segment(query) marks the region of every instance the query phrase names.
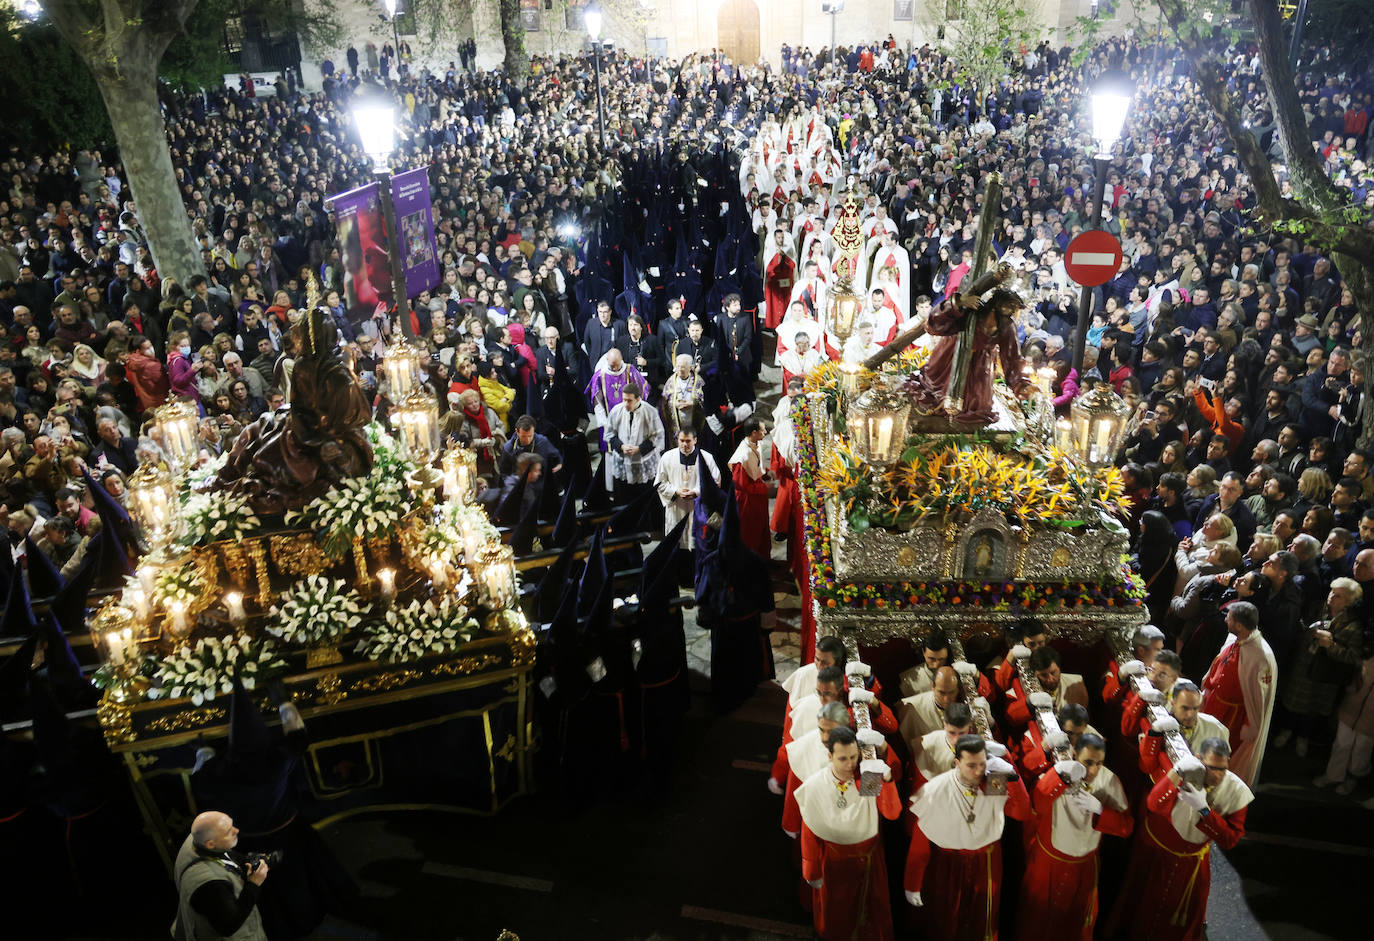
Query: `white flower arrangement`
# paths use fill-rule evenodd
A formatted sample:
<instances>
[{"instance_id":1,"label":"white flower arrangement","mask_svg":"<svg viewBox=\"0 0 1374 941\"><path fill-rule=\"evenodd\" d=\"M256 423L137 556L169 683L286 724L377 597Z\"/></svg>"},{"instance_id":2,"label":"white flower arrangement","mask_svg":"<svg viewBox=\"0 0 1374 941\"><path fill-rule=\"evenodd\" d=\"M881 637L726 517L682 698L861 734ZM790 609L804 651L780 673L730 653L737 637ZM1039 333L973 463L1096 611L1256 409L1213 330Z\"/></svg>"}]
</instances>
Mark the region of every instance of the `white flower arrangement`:
<instances>
[{"instance_id":1,"label":"white flower arrangement","mask_svg":"<svg viewBox=\"0 0 1374 941\"><path fill-rule=\"evenodd\" d=\"M459 595L446 595L440 602L414 600L405 605L397 605L387 610L384 621L369 622L364 628L364 636L355 649L373 661L396 662L434 654L451 653L470 640L478 626L467 607L458 600Z\"/></svg>"},{"instance_id":2,"label":"white flower arrangement","mask_svg":"<svg viewBox=\"0 0 1374 941\"><path fill-rule=\"evenodd\" d=\"M188 486L191 491L202 491L208 488L217 477L220 471L225 466L229 453L227 449L219 455L187 471L186 478Z\"/></svg>"},{"instance_id":3,"label":"white flower arrangement","mask_svg":"<svg viewBox=\"0 0 1374 941\"><path fill-rule=\"evenodd\" d=\"M224 540L237 540L258 532L261 527L261 522L249 505L246 497L235 496L222 491L213 491L202 493L190 493L184 501L181 512L185 530L181 541L188 546L197 546Z\"/></svg>"},{"instance_id":4,"label":"white flower arrangement","mask_svg":"<svg viewBox=\"0 0 1374 941\"><path fill-rule=\"evenodd\" d=\"M190 697L194 706L200 706L221 694L231 693L233 676L238 676L246 689L252 690L257 683L285 671L287 665L278 655L274 644L270 641L260 642L248 637L225 636L220 638L209 637L198 640L193 648L184 646L158 663L154 675L154 684L147 693L151 699Z\"/></svg>"},{"instance_id":5,"label":"white flower arrangement","mask_svg":"<svg viewBox=\"0 0 1374 941\"><path fill-rule=\"evenodd\" d=\"M355 538L373 538L392 534L411 507L411 501L402 476L378 472L376 468L371 476L343 480L337 487L308 504L302 511L286 513L285 522L289 525L301 523L314 529L326 554L337 559L349 550Z\"/></svg>"},{"instance_id":6,"label":"white flower arrangement","mask_svg":"<svg viewBox=\"0 0 1374 941\"><path fill-rule=\"evenodd\" d=\"M169 611L174 602L180 602L189 610L199 601L209 589L198 567L190 561L184 561L178 566L158 569L153 584L152 597L147 600L152 610ZM124 576L124 592L133 589L142 590L142 582L136 576Z\"/></svg>"},{"instance_id":7,"label":"white flower arrangement","mask_svg":"<svg viewBox=\"0 0 1374 941\"><path fill-rule=\"evenodd\" d=\"M318 575L312 575L294 585L282 595L283 603L271 610L276 622L267 631L290 644L306 646L336 642L346 633L360 624L367 607L355 593L346 590L343 579L331 579Z\"/></svg>"}]
</instances>

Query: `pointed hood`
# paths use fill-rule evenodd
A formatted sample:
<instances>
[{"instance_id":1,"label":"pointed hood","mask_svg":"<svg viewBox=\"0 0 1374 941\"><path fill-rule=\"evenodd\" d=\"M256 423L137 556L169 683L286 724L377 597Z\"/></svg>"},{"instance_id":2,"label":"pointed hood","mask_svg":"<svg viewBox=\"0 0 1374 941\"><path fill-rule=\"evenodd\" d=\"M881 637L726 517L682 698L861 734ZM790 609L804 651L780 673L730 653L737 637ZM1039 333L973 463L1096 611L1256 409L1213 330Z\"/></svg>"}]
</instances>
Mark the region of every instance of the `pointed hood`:
<instances>
[{"instance_id":1,"label":"pointed hood","mask_svg":"<svg viewBox=\"0 0 1374 941\"><path fill-rule=\"evenodd\" d=\"M596 604L603 585L610 580L604 552L606 527L604 523L595 531L589 544L585 568L578 585L577 611L579 616L584 616L590 613Z\"/></svg>"},{"instance_id":2,"label":"pointed hood","mask_svg":"<svg viewBox=\"0 0 1374 941\"><path fill-rule=\"evenodd\" d=\"M495 522L500 526L511 526L519 521L526 491L528 487L528 479L532 468L526 467L525 471L517 480L511 491L502 501L497 510Z\"/></svg>"},{"instance_id":3,"label":"pointed hood","mask_svg":"<svg viewBox=\"0 0 1374 941\"><path fill-rule=\"evenodd\" d=\"M25 536L25 547L30 593L33 598L45 599L54 597L60 592L65 582L56 566L52 562L41 550L31 536Z\"/></svg>"},{"instance_id":4,"label":"pointed hood","mask_svg":"<svg viewBox=\"0 0 1374 941\"><path fill-rule=\"evenodd\" d=\"M97 484L88 472L83 472L83 477L101 523L100 531L92 540L88 553L96 552L100 561L95 584L103 586L116 586L122 583L123 577L134 574L134 567L129 557L123 534L132 533L132 522L126 510L101 485Z\"/></svg>"},{"instance_id":5,"label":"pointed hood","mask_svg":"<svg viewBox=\"0 0 1374 941\"><path fill-rule=\"evenodd\" d=\"M509 543L517 557L530 554L533 550L534 542L538 534L539 526L538 518L540 506L538 502L533 502L521 518L511 534Z\"/></svg>"},{"instance_id":6,"label":"pointed hood","mask_svg":"<svg viewBox=\"0 0 1374 941\"><path fill-rule=\"evenodd\" d=\"M230 701L229 756L234 759L248 757L270 749L274 743L269 729L259 709L239 679L234 677Z\"/></svg>"},{"instance_id":7,"label":"pointed hood","mask_svg":"<svg viewBox=\"0 0 1374 941\"><path fill-rule=\"evenodd\" d=\"M541 579L535 596L536 610L536 619L541 623L549 623L553 621L565 594L576 594L569 580L573 569L577 547L576 542L569 540L552 564L546 569Z\"/></svg>"},{"instance_id":8,"label":"pointed hood","mask_svg":"<svg viewBox=\"0 0 1374 941\"><path fill-rule=\"evenodd\" d=\"M547 542L548 548L562 548L571 545L576 539L579 528L577 501L569 498L562 501L554 528Z\"/></svg>"}]
</instances>

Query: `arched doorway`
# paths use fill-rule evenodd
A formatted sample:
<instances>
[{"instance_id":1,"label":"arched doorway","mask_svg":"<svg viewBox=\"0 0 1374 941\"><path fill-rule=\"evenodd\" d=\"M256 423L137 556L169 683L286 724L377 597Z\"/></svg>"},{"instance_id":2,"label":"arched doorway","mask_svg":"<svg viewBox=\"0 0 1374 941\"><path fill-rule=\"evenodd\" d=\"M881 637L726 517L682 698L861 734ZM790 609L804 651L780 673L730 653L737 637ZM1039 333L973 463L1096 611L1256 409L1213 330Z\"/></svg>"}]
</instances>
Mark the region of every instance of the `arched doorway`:
<instances>
[{"instance_id":1,"label":"arched doorway","mask_svg":"<svg viewBox=\"0 0 1374 941\"><path fill-rule=\"evenodd\" d=\"M718 46L736 65L749 65L757 61L760 54L760 13L754 0L722 0L718 12Z\"/></svg>"}]
</instances>

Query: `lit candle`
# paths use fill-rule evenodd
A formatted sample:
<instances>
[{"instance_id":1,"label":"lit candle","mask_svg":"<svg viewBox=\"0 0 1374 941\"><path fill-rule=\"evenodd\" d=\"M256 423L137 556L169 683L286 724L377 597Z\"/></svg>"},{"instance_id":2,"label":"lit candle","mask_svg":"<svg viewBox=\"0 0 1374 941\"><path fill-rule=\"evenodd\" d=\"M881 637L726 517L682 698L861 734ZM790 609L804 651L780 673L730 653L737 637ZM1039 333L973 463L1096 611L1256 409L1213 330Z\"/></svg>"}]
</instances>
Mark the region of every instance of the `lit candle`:
<instances>
[{"instance_id":1,"label":"lit candle","mask_svg":"<svg viewBox=\"0 0 1374 941\"><path fill-rule=\"evenodd\" d=\"M1066 418L1061 418L1056 421L1055 430L1055 443L1062 450L1067 451L1071 444L1072 438L1072 429L1070 421Z\"/></svg>"},{"instance_id":2,"label":"lit candle","mask_svg":"<svg viewBox=\"0 0 1374 941\"><path fill-rule=\"evenodd\" d=\"M170 606L171 622L171 632L179 636L186 634L189 630L189 625L187 620L186 607L184 603L180 601L173 601Z\"/></svg>"},{"instance_id":3,"label":"lit candle","mask_svg":"<svg viewBox=\"0 0 1374 941\"><path fill-rule=\"evenodd\" d=\"M1054 383L1057 377L1055 370L1046 367L1036 371L1036 382L1047 397L1053 397L1053 391Z\"/></svg>"},{"instance_id":4,"label":"lit candle","mask_svg":"<svg viewBox=\"0 0 1374 941\"><path fill-rule=\"evenodd\" d=\"M838 382L842 400L846 402L856 395L858 391L860 368L857 364L841 362L837 368Z\"/></svg>"},{"instance_id":5,"label":"lit candle","mask_svg":"<svg viewBox=\"0 0 1374 941\"><path fill-rule=\"evenodd\" d=\"M146 620L150 613L147 593L141 585L131 586L124 591L122 600L131 607L139 622Z\"/></svg>"},{"instance_id":6,"label":"lit candle","mask_svg":"<svg viewBox=\"0 0 1374 941\"><path fill-rule=\"evenodd\" d=\"M232 591L225 594L223 599L231 622L234 626L241 626L246 620L246 612L244 607L242 594L236 591Z\"/></svg>"},{"instance_id":7,"label":"lit candle","mask_svg":"<svg viewBox=\"0 0 1374 941\"><path fill-rule=\"evenodd\" d=\"M885 460L890 449L893 431L893 420L891 416L884 416L877 420L872 449L875 456Z\"/></svg>"},{"instance_id":8,"label":"lit candle","mask_svg":"<svg viewBox=\"0 0 1374 941\"><path fill-rule=\"evenodd\" d=\"M390 568L379 569L376 574L380 589L380 594L382 599L385 603L390 604L394 600L396 592L395 581L395 571Z\"/></svg>"},{"instance_id":9,"label":"lit candle","mask_svg":"<svg viewBox=\"0 0 1374 941\"><path fill-rule=\"evenodd\" d=\"M446 589L448 581L447 567L444 561L437 557L432 557L429 566L431 581L434 589L441 592Z\"/></svg>"},{"instance_id":10,"label":"lit candle","mask_svg":"<svg viewBox=\"0 0 1374 941\"><path fill-rule=\"evenodd\" d=\"M121 666L125 660L125 640L121 631L113 630L105 635L107 651L109 663L115 666Z\"/></svg>"},{"instance_id":11,"label":"lit candle","mask_svg":"<svg viewBox=\"0 0 1374 941\"><path fill-rule=\"evenodd\" d=\"M157 573L154 567L145 565L138 568L137 573L137 577L146 595L151 596L154 591Z\"/></svg>"},{"instance_id":12,"label":"lit candle","mask_svg":"<svg viewBox=\"0 0 1374 941\"><path fill-rule=\"evenodd\" d=\"M1110 459L1109 445L1113 430L1113 422L1102 420L1097 423L1097 437L1094 462L1106 461Z\"/></svg>"}]
</instances>

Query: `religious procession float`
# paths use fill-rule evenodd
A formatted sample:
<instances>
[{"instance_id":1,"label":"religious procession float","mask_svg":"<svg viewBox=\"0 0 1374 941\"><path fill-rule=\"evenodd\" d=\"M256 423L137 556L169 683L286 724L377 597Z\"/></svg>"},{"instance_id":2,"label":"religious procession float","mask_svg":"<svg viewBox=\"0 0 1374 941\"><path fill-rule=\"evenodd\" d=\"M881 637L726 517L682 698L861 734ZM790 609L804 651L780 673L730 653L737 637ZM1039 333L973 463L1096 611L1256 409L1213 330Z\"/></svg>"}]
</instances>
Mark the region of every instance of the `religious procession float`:
<instances>
[{"instance_id":1,"label":"religious procession float","mask_svg":"<svg viewBox=\"0 0 1374 941\"><path fill-rule=\"evenodd\" d=\"M342 810L377 802L441 804L490 813L526 789L530 726L527 698L536 640L519 609L515 556L474 501L475 454L457 447L443 453L435 398L419 388L419 350L411 343L395 343L382 363L398 407L393 411L394 437L370 419L370 408L338 351L331 322L314 311L293 328L296 354L289 378L291 406L249 425L220 461L196 467L198 415L193 404L174 401L158 411L150 430L167 460L143 465L130 479L128 507L142 556L123 586L92 608L88 623L102 663L95 680L104 692L97 714L109 747L124 759L149 828L163 847L173 845L171 822L195 813L189 779L195 747L225 738L236 678L268 717L276 718L266 690L294 703L311 728L311 743L304 761L314 796ZM446 747L441 757L404 738L424 729L441 729Z\"/></svg>"},{"instance_id":2,"label":"religious procession float","mask_svg":"<svg viewBox=\"0 0 1374 941\"><path fill-rule=\"evenodd\" d=\"M886 651L915 652L934 630L946 634L969 702L976 702L979 668L1002 654L1005 628L1033 616L1060 647L1070 647L1095 669L1129 660L1130 637L1147 619L1144 582L1130 564L1125 520L1129 507L1118 469L1111 465L1129 410L1107 383L1099 384L1073 402L1069 418L1056 418L1050 397L1054 371L1023 368L1013 318L1022 305L1011 266L987 263L1001 180L993 173L987 181L975 263L960 293L861 363L826 362L807 372L806 394L793 401L810 600L816 635L842 637L852 655L880 665ZM861 303L843 276L844 240L838 236L840 277L827 298L827 329L843 342L851 334ZM1059 732L1050 700L1028 667L1028 652L1016 664L1043 732ZM975 708L975 720L986 735L992 718ZM1137 689L1149 682L1134 676Z\"/></svg>"}]
</instances>

